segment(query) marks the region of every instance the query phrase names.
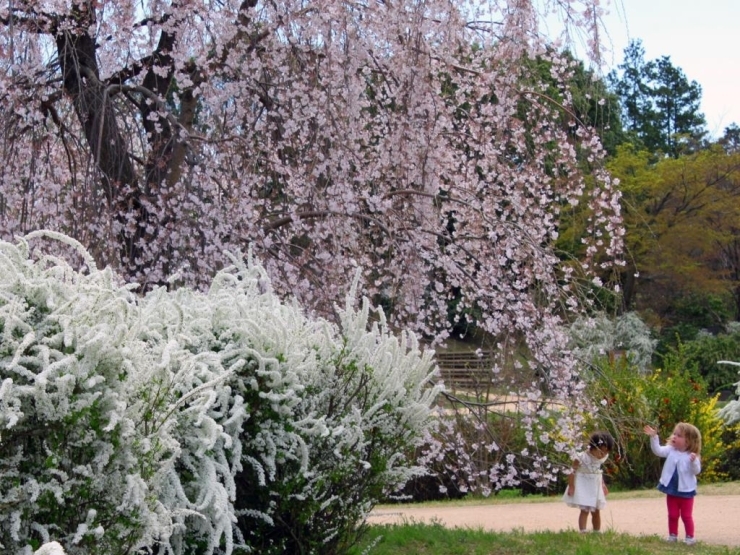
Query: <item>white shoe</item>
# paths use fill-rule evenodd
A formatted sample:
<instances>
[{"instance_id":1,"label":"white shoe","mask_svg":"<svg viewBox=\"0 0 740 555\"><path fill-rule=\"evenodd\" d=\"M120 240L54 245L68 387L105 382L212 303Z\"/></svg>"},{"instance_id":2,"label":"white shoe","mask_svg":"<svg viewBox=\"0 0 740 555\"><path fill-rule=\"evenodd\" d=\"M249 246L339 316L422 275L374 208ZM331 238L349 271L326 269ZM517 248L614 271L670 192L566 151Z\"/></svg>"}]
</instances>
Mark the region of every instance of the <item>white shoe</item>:
<instances>
[{"instance_id":1,"label":"white shoe","mask_svg":"<svg viewBox=\"0 0 740 555\"><path fill-rule=\"evenodd\" d=\"M665 541L670 542L676 542L678 541L678 537L675 535L670 534L665 540Z\"/></svg>"},{"instance_id":2,"label":"white shoe","mask_svg":"<svg viewBox=\"0 0 740 555\"><path fill-rule=\"evenodd\" d=\"M697 542L696 541L693 537L689 537L687 536L684 541L686 545L693 545Z\"/></svg>"}]
</instances>

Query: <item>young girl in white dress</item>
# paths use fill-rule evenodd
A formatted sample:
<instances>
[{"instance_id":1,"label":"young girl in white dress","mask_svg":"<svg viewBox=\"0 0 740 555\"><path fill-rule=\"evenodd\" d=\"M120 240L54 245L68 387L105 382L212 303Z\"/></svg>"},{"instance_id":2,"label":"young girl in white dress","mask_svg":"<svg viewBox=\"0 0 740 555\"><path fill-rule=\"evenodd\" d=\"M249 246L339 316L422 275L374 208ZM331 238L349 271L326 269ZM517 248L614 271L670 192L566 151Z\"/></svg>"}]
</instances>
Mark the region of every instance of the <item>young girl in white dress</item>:
<instances>
[{"instance_id":1,"label":"young girl in white dress","mask_svg":"<svg viewBox=\"0 0 740 555\"><path fill-rule=\"evenodd\" d=\"M587 531L588 517L590 512L594 532L599 532L601 527L600 511L606 504L607 487L603 480L601 467L615 446L615 442L612 436L606 431L595 432L590 436L588 448L585 452L579 453L577 458L573 460L571 473L568 477L568 486L562 500L569 506L580 509L578 522L579 530L583 533Z\"/></svg>"}]
</instances>

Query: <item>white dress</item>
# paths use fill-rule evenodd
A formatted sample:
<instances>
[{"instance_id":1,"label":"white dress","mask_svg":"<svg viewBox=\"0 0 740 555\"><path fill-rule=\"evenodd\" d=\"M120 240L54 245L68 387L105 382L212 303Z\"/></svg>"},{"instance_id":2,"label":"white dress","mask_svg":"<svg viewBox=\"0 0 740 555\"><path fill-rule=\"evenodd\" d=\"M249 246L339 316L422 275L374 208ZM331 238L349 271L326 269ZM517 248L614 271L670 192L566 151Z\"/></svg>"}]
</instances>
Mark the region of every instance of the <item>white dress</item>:
<instances>
[{"instance_id":1,"label":"white dress","mask_svg":"<svg viewBox=\"0 0 740 555\"><path fill-rule=\"evenodd\" d=\"M606 504L606 497L603 490L603 480L601 466L606 460L608 455L600 459L596 459L588 452L579 453L577 459L581 462L574 474L574 492L573 496L568 496L567 489L562 499L568 506L588 511L601 510Z\"/></svg>"}]
</instances>

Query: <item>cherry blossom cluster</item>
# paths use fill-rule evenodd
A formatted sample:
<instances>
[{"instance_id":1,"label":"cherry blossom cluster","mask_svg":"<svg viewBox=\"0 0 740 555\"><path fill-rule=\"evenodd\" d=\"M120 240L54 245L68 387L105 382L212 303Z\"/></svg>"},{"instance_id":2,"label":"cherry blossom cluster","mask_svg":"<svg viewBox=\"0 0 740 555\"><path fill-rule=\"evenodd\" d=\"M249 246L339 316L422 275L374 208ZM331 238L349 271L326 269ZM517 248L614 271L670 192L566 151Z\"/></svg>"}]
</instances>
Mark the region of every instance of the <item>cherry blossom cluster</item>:
<instances>
[{"instance_id":1,"label":"cherry blossom cluster","mask_svg":"<svg viewBox=\"0 0 740 555\"><path fill-rule=\"evenodd\" d=\"M443 343L460 323L469 321L499 343L497 368L513 367L538 379L510 385L525 397L544 390L573 413L562 417L576 423L587 404L578 393L577 362L568 350L563 324L584 304L579 292L603 283L623 243L617 184L601 169L604 152L594 131L577 121L570 91L573 61L558 52L570 41L583 36L598 60L599 22L604 8L598 0L493 0L477 3L436 0L390 2L217 0L18 0L0 7L0 237L6 240L39 229L54 229L82 243L100 268L108 267L144 292L166 285L207 290L216 271L230 264L223 252L253 252L279 296L295 298L308 311L334 321L354 275L359 293L385 309L390 329L409 329L427 339ZM565 263L555 246L567 214L576 211L584 218L577 263ZM563 23L563 43L545 40L541 27L553 18ZM545 415L534 415L530 438L542 437ZM511 345L523 346L525 358L512 354ZM570 422L562 430L576 440Z\"/></svg>"}]
</instances>

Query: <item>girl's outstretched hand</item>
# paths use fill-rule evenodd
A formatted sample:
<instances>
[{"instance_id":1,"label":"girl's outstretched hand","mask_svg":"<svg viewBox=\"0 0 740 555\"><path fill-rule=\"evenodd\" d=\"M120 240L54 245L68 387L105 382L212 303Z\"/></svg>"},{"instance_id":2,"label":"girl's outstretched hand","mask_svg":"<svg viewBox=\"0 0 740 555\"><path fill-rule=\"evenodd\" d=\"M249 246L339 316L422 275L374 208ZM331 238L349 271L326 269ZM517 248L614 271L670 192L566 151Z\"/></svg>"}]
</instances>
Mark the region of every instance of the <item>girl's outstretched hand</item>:
<instances>
[{"instance_id":1,"label":"girl's outstretched hand","mask_svg":"<svg viewBox=\"0 0 740 555\"><path fill-rule=\"evenodd\" d=\"M648 425L645 425L643 429L646 434L652 437L656 435L657 433L657 431L655 429Z\"/></svg>"}]
</instances>

